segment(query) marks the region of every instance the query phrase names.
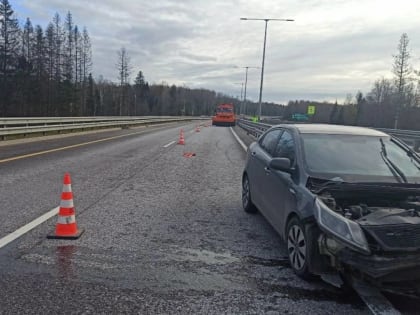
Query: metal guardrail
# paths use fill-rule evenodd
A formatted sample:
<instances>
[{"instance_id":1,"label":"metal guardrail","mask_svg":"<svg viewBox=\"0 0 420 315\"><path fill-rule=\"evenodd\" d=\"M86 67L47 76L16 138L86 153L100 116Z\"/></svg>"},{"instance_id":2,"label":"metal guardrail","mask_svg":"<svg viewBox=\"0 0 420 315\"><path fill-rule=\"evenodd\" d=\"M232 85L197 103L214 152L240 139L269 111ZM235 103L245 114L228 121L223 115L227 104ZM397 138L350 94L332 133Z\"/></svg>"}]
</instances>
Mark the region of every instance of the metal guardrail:
<instances>
[{"instance_id":1,"label":"metal guardrail","mask_svg":"<svg viewBox=\"0 0 420 315\"><path fill-rule=\"evenodd\" d=\"M392 129L376 128L378 130L384 132L393 136L401 140L414 148L415 151L418 152L420 151L420 131Z\"/></svg>"},{"instance_id":2,"label":"metal guardrail","mask_svg":"<svg viewBox=\"0 0 420 315\"><path fill-rule=\"evenodd\" d=\"M188 118L186 117L162 116L100 116L96 116L94 117L30 117L24 118L20 117L0 118L0 126L3 126L5 128L9 126L23 126L38 125L61 124L72 124L84 122L105 122L128 121L137 121L157 119L184 118ZM190 118L195 119L196 117L187 117Z\"/></svg>"},{"instance_id":3,"label":"metal guardrail","mask_svg":"<svg viewBox=\"0 0 420 315\"><path fill-rule=\"evenodd\" d=\"M49 132L74 131L82 131L92 129L113 128L111 127L121 128L138 125L145 125L172 122L198 120L207 119L204 117L174 117L166 116L162 117L154 116L147 116L143 117L65 117L31 118L6 118L0 119L0 124L3 128L0 127L0 139L4 140L8 137L12 136L23 135L38 133L44 135Z\"/></svg>"},{"instance_id":4,"label":"metal guardrail","mask_svg":"<svg viewBox=\"0 0 420 315\"><path fill-rule=\"evenodd\" d=\"M237 122L238 126L239 126L249 133L256 137L257 137L262 134L265 130L269 129L272 125L271 124L259 123L243 119L239 119Z\"/></svg>"},{"instance_id":5,"label":"metal guardrail","mask_svg":"<svg viewBox=\"0 0 420 315\"><path fill-rule=\"evenodd\" d=\"M247 131L247 133L252 135L256 137L260 136L264 131L268 129L272 126L271 124L259 123L243 119L240 119L237 121L237 125L246 131Z\"/></svg>"},{"instance_id":6,"label":"metal guardrail","mask_svg":"<svg viewBox=\"0 0 420 315\"><path fill-rule=\"evenodd\" d=\"M375 128L375 129L383 132L393 136L401 140L407 144L413 147L415 151L419 152L420 148L420 131L407 130L391 129L379 128ZM240 119L237 123L238 125L249 133L256 137L260 136L263 132L274 125L262 123L256 123L248 120Z\"/></svg>"}]
</instances>

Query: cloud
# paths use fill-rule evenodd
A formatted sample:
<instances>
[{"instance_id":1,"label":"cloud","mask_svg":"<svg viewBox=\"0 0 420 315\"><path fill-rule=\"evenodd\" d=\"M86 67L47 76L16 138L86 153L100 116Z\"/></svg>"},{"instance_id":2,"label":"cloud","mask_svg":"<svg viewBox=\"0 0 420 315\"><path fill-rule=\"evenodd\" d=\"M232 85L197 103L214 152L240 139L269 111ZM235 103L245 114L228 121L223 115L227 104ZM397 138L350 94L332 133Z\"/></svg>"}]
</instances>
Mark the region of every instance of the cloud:
<instances>
[{"instance_id":1,"label":"cloud","mask_svg":"<svg viewBox=\"0 0 420 315\"><path fill-rule=\"evenodd\" d=\"M420 21L418 17L420 2L416 0L384 1L368 0L303 0L297 1L275 0L234 0L230 1L212 0L157 0L153 1L137 0L94 0L90 1L74 0L15 0L17 14L20 10L45 27L57 10L63 17L70 9L77 24L88 28L93 46L94 76L103 75L110 80L116 80L116 52L124 45L130 54L134 73L142 69L148 81L185 84L191 87L207 87L232 95L238 95L241 87L233 83L244 81L245 70L234 66L261 66L264 29L264 21L240 21L239 17L254 17L293 18L296 22L268 22L266 65L264 80L264 100L286 102L290 99L301 99L328 100L343 99L347 93L355 94L357 90L368 91L373 81L380 76L391 76L392 59L401 34L406 31L410 37L414 68L420 68ZM258 99L260 70L249 70L248 94L251 99Z\"/></svg>"}]
</instances>

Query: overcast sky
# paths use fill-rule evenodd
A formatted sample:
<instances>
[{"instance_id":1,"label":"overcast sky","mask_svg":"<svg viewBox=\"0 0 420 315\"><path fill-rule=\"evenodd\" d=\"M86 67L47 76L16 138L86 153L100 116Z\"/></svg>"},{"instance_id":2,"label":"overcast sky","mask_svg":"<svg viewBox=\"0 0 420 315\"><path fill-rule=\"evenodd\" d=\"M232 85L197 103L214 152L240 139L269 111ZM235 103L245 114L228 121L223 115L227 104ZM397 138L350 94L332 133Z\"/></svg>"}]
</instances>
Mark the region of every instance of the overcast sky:
<instances>
[{"instance_id":1,"label":"overcast sky","mask_svg":"<svg viewBox=\"0 0 420 315\"><path fill-rule=\"evenodd\" d=\"M91 36L93 48L94 76L102 75L107 79L115 81L117 76L115 65L118 48L125 46L131 57L133 72L143 71L147 81L207 88L238 97L246 74L243 66L261 66L264 31L264 21L239 21L240 17L273 18L293 18L296 22L269 22L268 27L263 100L284 103L291 99L305 99L327 101L343 100L348 92L354 95L358 90L369 91L374 80L382 76L391 77L392 56L396 51L400 36L404 31L409 35L413 66L420 69L420 0L414 0L199 0L42 0L9 0L22 23L28 17L45 28L56 11L63 17L69 9L72 13L75 21L81 27L86 26ZM260 76L260 70L249 69L248 99L258 100Z\"/></svg>"}]
</instances>

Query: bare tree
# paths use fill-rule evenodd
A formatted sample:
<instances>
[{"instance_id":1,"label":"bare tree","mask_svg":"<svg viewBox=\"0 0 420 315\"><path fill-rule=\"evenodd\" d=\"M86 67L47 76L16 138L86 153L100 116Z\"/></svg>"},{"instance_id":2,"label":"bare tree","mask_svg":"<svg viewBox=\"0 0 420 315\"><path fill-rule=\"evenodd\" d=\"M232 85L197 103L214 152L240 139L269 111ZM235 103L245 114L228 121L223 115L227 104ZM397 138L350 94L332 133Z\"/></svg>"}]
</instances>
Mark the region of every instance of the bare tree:
<instances>
[{"instance_id":1,"label":"bare tree","mask_svg":"<svg viewBox=\"0 0 420 315\"><path fill-rule=\"evenodd\" d=\"M128 54L126 49L123 47L117 52L118 58L116 66L118 71L118 78L120 85L120 93L119 114L121 117L123 108L125 106L126 94L126 87L129 83L129 78L131 70L130 62L130 58Z\"/></svg>"},{"instance_id":2,"label":"bare tree","mask_svg":"<svg viewBox=\"0 0 420 315\"><path fill-rule=\"evenodd\" d=\"M392 57L394 57L393 72L395 76L395 85L397 89L398 97L398 102L396 108L394 123L394 128L397 129L398 125L398 121L401 109L404 104L406 99L405 94L410 75L412 71L410 64L409 65L410 53L408 47L409 41L408 36L405 32L401 36L398 47L398 53Z\"/></svg>"},{"instance_id":3,"label":"bare tree","mask_svg":"<svg viewBox=\"0 0 420 315\"><path fill-rule=\"evenodd\" d=\"M88 76L91 72L92 66L92 51L90 37L86 27L83 28L82 37L82 49L81 53L82 73L83 79L85 82Z\"/></svg>"}]
</instances>

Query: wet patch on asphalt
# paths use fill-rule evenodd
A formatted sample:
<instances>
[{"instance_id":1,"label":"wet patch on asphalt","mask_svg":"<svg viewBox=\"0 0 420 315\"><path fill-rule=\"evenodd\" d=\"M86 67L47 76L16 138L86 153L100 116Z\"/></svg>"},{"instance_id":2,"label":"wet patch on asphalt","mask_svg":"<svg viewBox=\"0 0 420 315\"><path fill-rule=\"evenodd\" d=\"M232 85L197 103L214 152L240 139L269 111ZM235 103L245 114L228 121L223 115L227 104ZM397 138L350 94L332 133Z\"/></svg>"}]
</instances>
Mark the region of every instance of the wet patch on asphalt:
<instances>
[{"instance_id":1,"label":"wet patch on asphalt","mask_svg":"<svg viewBox=\"0 0 420 315\"><path fill-rule=\"evenodd\" d=\"M270 259L252 256L248 256L243 258L243 261L247 263L269 267L286 267L290 268L290 265L289 260L286 256L280 259Z\"/></svg>"}]
</instances>

